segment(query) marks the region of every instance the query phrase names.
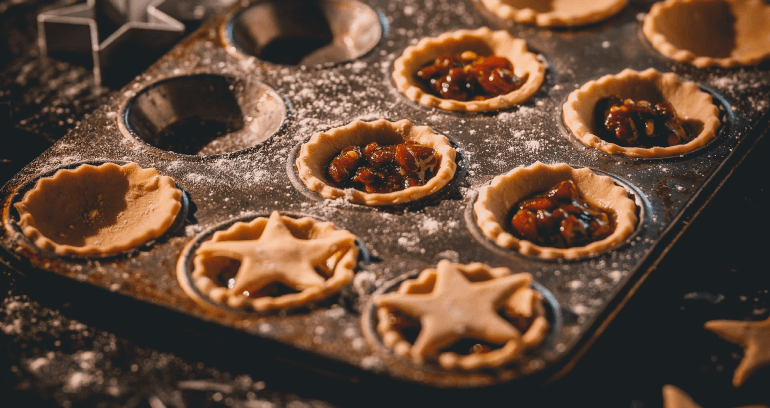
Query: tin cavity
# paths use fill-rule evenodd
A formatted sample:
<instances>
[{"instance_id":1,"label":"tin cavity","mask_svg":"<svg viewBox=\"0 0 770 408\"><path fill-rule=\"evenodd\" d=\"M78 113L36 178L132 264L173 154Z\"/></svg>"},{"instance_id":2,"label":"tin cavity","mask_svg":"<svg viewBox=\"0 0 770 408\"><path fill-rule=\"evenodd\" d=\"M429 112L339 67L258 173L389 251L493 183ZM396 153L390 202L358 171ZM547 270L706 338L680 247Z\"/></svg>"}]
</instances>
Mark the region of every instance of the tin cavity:
<instances>
[{"instance_id":1,"label":"tin cavity","mask_svg":"<svg viewBox=\"0 0 770 408\"><path fill-rule=\"evenodd\" d=\"M215 155L239 151L258 144L277 132L287 117L287 108L282 97L269 86L252 78L206 74L174 77L150 85L141 91L125 105L121 113L122 121L120 129L143 142L162 150L188 155Z\"/></svg>"},{"instance_id":2,"label":"tin cavity","mask_svg":"<svg viewBox=\"0 0 770 408\"><path fill-rule=\"evenodd\" d=\"M316 0L312 1L298 0L269 0L252 5L236 14L227 27L225 38L241 52L272 63L291 65L317 65L341 62L356 59L371 50L379 41L382 34L382 27L377 13L368 6L356 1L344 0Z\"/></svg>"}]
</instances>

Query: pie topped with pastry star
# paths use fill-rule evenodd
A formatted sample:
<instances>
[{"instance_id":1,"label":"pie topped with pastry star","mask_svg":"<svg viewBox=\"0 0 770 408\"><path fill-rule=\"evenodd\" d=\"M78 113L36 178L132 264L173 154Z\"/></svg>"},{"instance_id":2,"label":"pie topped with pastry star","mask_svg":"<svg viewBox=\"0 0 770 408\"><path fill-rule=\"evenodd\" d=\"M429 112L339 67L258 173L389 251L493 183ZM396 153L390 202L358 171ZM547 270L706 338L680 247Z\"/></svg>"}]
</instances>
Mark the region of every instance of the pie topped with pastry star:
<instances>
[{"instance_id":1,"label":"pie topped with pastry star","mask_svg":"<svg viewBox=\"0 0 770 408\"><path fill-rule=\"evenodd\" d=\"M259 217L248 223L238 222L226 230L214 233L211 239L202 243L195 252L193 263L192 279L198 290L212 301L232 307L262 311L300 307L311 301L323 299L338 291L352 279L357 262L358 254L354 235L347 231L337 229L331 222L323 222L307 217L297 219L281 215L275 210L269 218ZM194 293L188 293L198 302L208 306L207 302ZM180 261L178 268L185 268Z\"/></svg>"},{"instance_id":2,"label":"pie topped with pastry star","mask_svg":"<svg viewBox=\"0 0 770 408\"><path fill-rule=\"evenodd\" d=\"M375 299L378 319L377 328L385 345L398 354L420 364L432 359L446 369L474 370L499 367L515 360L526 350L536 346L544 339L549 327L540 294L529 287L532 277L527 273L511 274L509 268L492 268L482 263L458 264L442 259L435 269L426 269L415 279L403 282L397 292L384 294Z\"/></svg>"}]
</instances>

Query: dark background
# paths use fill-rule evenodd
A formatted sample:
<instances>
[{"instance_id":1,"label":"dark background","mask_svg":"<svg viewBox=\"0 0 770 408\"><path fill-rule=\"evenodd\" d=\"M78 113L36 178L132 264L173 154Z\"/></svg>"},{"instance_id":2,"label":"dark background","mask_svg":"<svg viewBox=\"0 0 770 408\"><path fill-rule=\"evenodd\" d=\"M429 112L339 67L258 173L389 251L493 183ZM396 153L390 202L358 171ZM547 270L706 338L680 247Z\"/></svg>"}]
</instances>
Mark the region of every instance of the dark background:
<instances>
[{"instance_id":1,"label":"dark background","mask_svg":"<svg viewBox=\"0 0 770 408\"><path fill-rule=\"evenodd\" d=\"M300 407L412 405L662 407L661 386L673 384L688 392L704 408L761 404L770 405L770 369L764 369L737 390L730 383L743 350L702 329L704 321L716 319L757 320L770 316L770 267L766 261L770 227L767 159L770 155L770 143L767 137L749 141L737 155L750 152L702 210L691 211L684 222L687 227L610 326L569 374L552 385L524 390L495 390L491 392L424 392L417 396L414 390L389 384L352 384L258 355L245 359L229 355L224 344L170 329L149 315L131 317L131 305L118 312L94 305L93 299L72 297L46 282L19 275L0 265L0 400L3 407L53 406L142 407ZM87 58L41 60L37 46L36 15L43 10L75 2L62 1L0 0L0 184L74 128L121 86L96 88Z\"/></svg>"}]
</instances>

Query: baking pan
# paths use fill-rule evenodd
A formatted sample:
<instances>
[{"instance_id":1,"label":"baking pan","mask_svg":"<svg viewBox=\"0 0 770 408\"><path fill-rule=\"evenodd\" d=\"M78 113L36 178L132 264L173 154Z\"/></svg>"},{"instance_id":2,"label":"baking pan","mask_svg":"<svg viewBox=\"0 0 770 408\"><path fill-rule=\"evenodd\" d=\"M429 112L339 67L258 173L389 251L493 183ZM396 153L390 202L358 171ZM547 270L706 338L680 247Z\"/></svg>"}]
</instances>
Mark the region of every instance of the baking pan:
<instances>
[{"instance_id":1,"label":"baking pan","mask_svg":"<svg viewBox=\"0 0 770 408\"><path fill-rule=\"evenodd\" d=\"M590 346L687 226L685 221L699 210L768 126L770 78L767 67L732 69L697 69L670 61L656 53L640 34L640 19L652 2L632 2L621 13L601 23L577 29L542 29L502 22L476 2L373 0L365 3L332 0L299 6L261 1L240 3L210 20L9 181L0 191L3 204L2 261L23 273L103 291L108 303L135 302L167 311L174 324L216 327L217 335L248 340L233 343L247 349L250 340L312 368L358 378L390 379L428 388L472 388L541 383L564 375ZM395 355L379 343L373 327L372 294L391 291L399 282L442 259L465 263L479 261L533 274L536 289L544 293L551 329L545 342L515 363L500 369L475 372L446 371L430 364L418 366ZM362 252L356 277L339 295L297 311L253 314L221 307L200 307L185 294L176 275L176 267L202 239L232 223L275 211L328 221L355 234ZM138 250L99 259L64 257L39 251L19 233L13 204L39 178L80 162L136 162L174 178L188 201L185 220L162 237ZM574 260L544 260L499 248L482 236L474 222L471 209L479 189L495 176L535 162L563 162L610 176L636 203L639 222L632 236L608 252ZM458 170L452 182L438 194L412 204L373 208L325 199L306 189L298 179L294 162L299 146L315 133L358 120L380 119L407 119L446 135L458 150ZM667 159L632 159L603 154L576 141L562 123L562 106L570 92L587 81L628 68L640 70L652 67L696 82L719 106L722 124L714 141L692 153ZM546 80L540 90L524 104L503 111L479 114L461 114L426 108L409 101L395 89L390 77L393 62L407 46L424 37L481 25L506 30L525 41L547 66ZM280 22L274 26L254 24L261 19ZM277 44L264 44L263 36L279 39Z\"/></svg>"}]
</instances>

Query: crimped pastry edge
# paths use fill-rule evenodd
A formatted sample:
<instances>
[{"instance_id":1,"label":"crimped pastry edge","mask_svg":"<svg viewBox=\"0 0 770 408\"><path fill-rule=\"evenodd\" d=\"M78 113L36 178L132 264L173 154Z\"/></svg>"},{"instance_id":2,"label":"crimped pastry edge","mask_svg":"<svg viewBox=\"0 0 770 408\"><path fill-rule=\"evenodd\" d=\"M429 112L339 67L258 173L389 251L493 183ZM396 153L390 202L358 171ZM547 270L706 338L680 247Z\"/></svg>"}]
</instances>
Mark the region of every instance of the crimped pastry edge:
<instances>
[{"instance_id":1,"label":"crimped pastry edge","mask_svg":"<svg viewBox=\"0 0 770 408\"><path fill-rule=\"evenodd\" d=\"M500 18L513 21L517 23L530 24L541 27L562 27L586 25L598 22L608 18L620 12L627 5L627 0L617 0L608 5L605 9L592 11L584 14L566 17L561 17L552 12L542 13L536 11L530 8L518 9L511 6L503 0L481 0L481 3L491 12Z\"/></svg>"},{"instance_id":2,"label":"crimped pastry edge","mask_svg":"<svg viewBox=\"0 0 770 408\"><path fill-rule=\"evenodd\" d=\"M383 119L370 122L357 120L344 126L330 129L324 132L314 134L308 142L302 145L300 152L295 162L299 177L308 188L326 198L333 199L341 198L353 203L375 206L403 204L423 198L435 193L445 186L454 176L456 168L455 160L456 152L447 138L434 132L428 126L416 126L406 119L393 122ZM369 193L351 188L343 189L331 185L326 182L326 169L330 161L345 147L353 145L363 145L374 141L384 144L402 143L409 140L432 147L441 156L437 173L422 186L411 187L403 190L389 193Z\"/></svg>"},{"instance_id":3,"label":"crimped pastry edge","mask_svg":"<svg viewBox=\"0 0 770 408\"><path fill-rule=\"evenodd\" d=\"M122 165L111 163L106 163L96 166L89 164L83 164L73 169L59 169L53 176L40 178L31 190L27 191L22 200L14 205L19 215L18 225L24 235L40 249L51 251L59 255L72 256L103 256L127 251L141 246L148 242L161 236L172 226L182 206L182 193L176 186L173 178L160 175L155 168L142 168L136 163L132 162ZM155 177L159 178L158 183L163 192L158 198L158 205L156 212L169 212L160 224L149 228L141 234L137 234L110 246L93 245L75 246L63 244L59 244L47 237L36 227L34 217L29 211L28 206L31 200L37 199L45 188L52 183L57 183L60 177L77 177L87 171L97 171L109 168L117 168L131 181L130 177L140 180L151 180Z\"/></svg>"},{"instance_id":4,"label":"crimped pastry edge","mask_svg":"<svg viewBox=\"0 0 770 408\"><path fill-rule=\"evenodd\" d=\"M658 18L675 4L684 3L694 3L703 2L703 0L667 0L655 3L645 17L642 27L642 31L652 47L656 49L661 55L676 61L690 64L698 68L718 67L727 68L732 68L740 66L751 66L756 65L770 57L770 46L765 53L752 56L743 56L739 55L723 58L717 58L697 55L691 51L680 48L670 42L667 37L659 32L658 25ZM770 24L770 7L760 0L739 0L749 9L753 8L758 13L765 13L768 17L768 24ZM723 0L732 6L738 0Z\"/></svg>"},{"instance_id":5,"label":"crimped pastry edge","mask_svg":"<svg viewBox=\"0 0 770 408\"><path fill-rule=\"evenodd\" d=\"M576 169L564 163L548 165L538 162L529 166L516 168L505 174L495 177L490 184L481 188L477 199L473 206L476 223L486 237L502 248L517 250L521 254L549 259L554 258L572 259L594 255L617 246L626 240L633 232L637 226L636 204L628 197L625 189L615 184L610 177L598 175L588 168ZM585 201L606 211L611 211L615 216L616 228L608 238L580 247L566 248L555 248L539 246L529 241L517 238L507 231L508 216L512 207L520 201L550 188L560 182L569 179L573 180Z\"/></svg>"},{"instance_id":6,"label":"crimped pastry edge","mask_svg":"<svg viewBox=\"0 0 770 408\"><path fill-rule=\"evenodd\" d=\"M703 91L694 82L684 82L675 73L661 73L651 67L641 72L628 68L615 75L607 75L595 80L590 81L571 93L563 106L563 116L565 125L579 141L587 146L595 148L608 154L639 158L658 158L675 156L688 153L704 146L714 139L721 124L719 117L719 109L713 102L711 95ZM665 147L657 146L649 148L635 147L625 147L605 141L592 133L594 108L598 100L615 94L623 98L634 98L633 94L643 93L645 86L653 89L673 105L680 119L686 120L695 120L704 123L700 133L689 142L685 144Z\"/></svg>"},{"instance_id":7,"label":"crimped pastry edge","mask_svg":"<svg viewBox=\"0 0 770 408\"><path fill-rule=\"evenodd\" d=\"M528 51L524 40L512 37L507 31L493 31L485 26L475 30L463 29L442 34L437 37L427 37L422 39L415 45L407 47L402 54L394 63L392 78L397 89L409 99L422 105L450 111L481 112L505 109L524 102L537 92L545 78L545 67L538 60L536 55ZM527 73L529 77L522 87L510 93L479 101L460 101L440 98L422 90L414 78L414 74L425 65L441 55L458 53L473 49L470 45L481 42L491 49L493 54L507 58L513 64L517 77Z\"/></svg>"},{"instance_id":8,"label":"crimped pastry edge","mask_svg":"<svg viewBox=\"0 0 770 408\"><path fill-rule=\"evenodd\" d=\"M211 302L233 308L251 310L258 312L266 312L280 309L287 310L301 307L309 303L324 299L338 292L353 279L358 262L358 248L355 244L355 236L347 230L337 229L333 223L320 221L309 217L296 218L280 215L282 219L290 229L305 230L314 238L325 238L334 234L341 235L348 235L352 245L342 255L335 265L332 276L327 279L322 285L306 288L300 292L287 294L276 297L263 297L252 299L240 295L232 297L237 298L234 302L230 302L226 290L222 295L223 299L219 300L214 299L211 295L212 290L219 288L211 279L206 276L206 269L201 255L195 254L193 260L193 269L190 273L192 283L206 299L201 298L198 293L184 285L182 285L188 295L197 303L206 308L212 308ZM237 222L225 230L215 232L209 239L215 241L225 241L237 236L247 234L252 230L258 230L260 236L268 221L268 217L258 217L248 222ZM177 265L177 274L181 276L186 272L187 265L180 261ZM230 303L238 303L237 306Z\"/></svg>"}]
</instances>

